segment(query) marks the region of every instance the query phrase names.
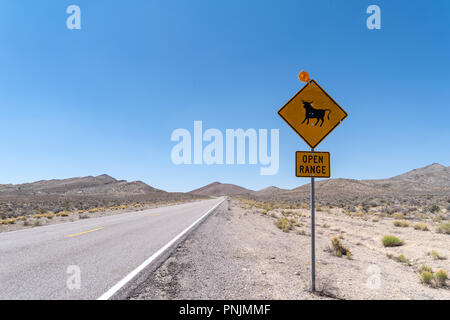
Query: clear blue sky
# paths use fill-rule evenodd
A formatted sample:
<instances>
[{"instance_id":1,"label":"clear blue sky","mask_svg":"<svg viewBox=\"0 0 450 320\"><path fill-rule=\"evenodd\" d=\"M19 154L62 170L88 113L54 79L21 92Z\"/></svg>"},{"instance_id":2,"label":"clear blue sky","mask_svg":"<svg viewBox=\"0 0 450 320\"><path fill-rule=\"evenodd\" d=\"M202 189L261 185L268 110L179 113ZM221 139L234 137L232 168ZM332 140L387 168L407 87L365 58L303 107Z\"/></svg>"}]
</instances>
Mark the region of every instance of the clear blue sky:
<instances>
[{"instance_id":1,"label":"clear blue sky","mask_svg":"<svg viewBox=\"0 0 450 320\"><path fill-rule=\"evenodd\" d=\"M304 68L350 115L316 150L332 152L331 176L362 179L387 177L436 162L450 166L450 1L337 1L266 1L260 0L232 1L187 0L183 1L113 1L71 0L19 1L7 0L0 3L0 183L19 183L45 179L102 174L106 173L119 179L142 180L153 186L170 191L186 191L214 181L233 183L254 189L274 185L284 188L292 188L309 181L293 177L295 150L308 150L306 144L277 116L277 110L302 87L296 74ZM202 120L205 128L280 128L280 170L276 176L259 176L259 165L174 166L169 158L174 143L170 141L171 132L178 127L192 130L193 120ZM80 5L82 12L82 30L66 29L66 7L72 4ZM381 6L382 30L366 29L366 9L371 3Z\"/></svg>"}]
</instances>

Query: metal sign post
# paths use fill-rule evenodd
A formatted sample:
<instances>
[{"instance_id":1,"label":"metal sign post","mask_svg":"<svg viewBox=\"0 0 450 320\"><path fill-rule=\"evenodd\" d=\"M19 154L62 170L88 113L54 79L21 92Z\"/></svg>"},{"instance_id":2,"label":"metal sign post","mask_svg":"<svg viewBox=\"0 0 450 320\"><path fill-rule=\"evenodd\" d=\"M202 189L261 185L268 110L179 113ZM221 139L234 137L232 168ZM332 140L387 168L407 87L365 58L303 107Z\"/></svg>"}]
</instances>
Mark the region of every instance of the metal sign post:
<instances>
[{"instance_id":1,"label":"metal sign post","mask_svg":"<svg viewBox=\"0 0 450 320\"><path fill-rule=\"evenodd\" d=\"M316 288L315 287L315 178L311 176L311 188L310 192L311 200L311 250L311 288L312 292L315 292ZM314 152L314 149L311 149L311 152Z\"/></svg>"},{"instance_id":2,"label":"metal sign post","mask_svg":"<svg viewBox=\"0 0 450 320\"><path fill-rule=\"evenodd\" d=\"M330 156L329 152L318 152L314 153L314 149L347 117L347 114L327 92L314 80L310 80L309 75L306 71L302 71L298 76L300 81L308 83L278 111L279 116L311 147L311 152L301 151L296 151L295 173L297 177L311 177L311 205L311 291L316 292L315 277L315 177L320 178L330 178Z\"/></svg>"}]
</instances>

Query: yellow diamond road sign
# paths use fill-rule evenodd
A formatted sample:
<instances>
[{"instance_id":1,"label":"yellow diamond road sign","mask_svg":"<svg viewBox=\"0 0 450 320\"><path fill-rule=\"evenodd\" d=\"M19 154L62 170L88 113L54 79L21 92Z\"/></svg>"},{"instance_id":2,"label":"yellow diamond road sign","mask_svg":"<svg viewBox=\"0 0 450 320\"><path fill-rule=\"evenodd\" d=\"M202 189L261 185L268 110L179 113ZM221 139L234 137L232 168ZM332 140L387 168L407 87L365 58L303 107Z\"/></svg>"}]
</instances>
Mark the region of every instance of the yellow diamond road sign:
<instances>
[{"instance_id":1,"label":"yellow diamond road sign","mask_svg":"<svg viewBox=\"0 0 450 320\"><path fill-rule=\"evenodd\" d=\"M304 141L313 149L347 117L347 113L318 85L316 81L311 80L292 98L277 112Z\"/></svg>"}]
</instances>

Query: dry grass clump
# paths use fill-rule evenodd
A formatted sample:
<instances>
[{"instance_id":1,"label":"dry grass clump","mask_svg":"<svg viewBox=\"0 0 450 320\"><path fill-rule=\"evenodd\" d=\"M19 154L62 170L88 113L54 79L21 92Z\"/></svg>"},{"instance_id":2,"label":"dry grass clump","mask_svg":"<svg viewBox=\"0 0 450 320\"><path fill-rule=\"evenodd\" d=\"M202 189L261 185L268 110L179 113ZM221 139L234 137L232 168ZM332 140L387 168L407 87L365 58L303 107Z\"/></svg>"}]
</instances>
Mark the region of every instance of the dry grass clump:
<instances>
[{"instance_id":1,"label":"dry grass clump","mask_svg":"<svg viewBox=\"0 0 450 320\"><path fill-rule=\"evenodd\" d=\"M58 216L65 217L69 216L70 213L67 211L62 211L58 212L54 215Z\"/></svg>"},{"instance_id":2,"label":"dry grass clump","mask_svg":"<svg viewBox=\"0 0 450 320\"><path fill-rule=\"evenodd\" d=\"M437 227L437 232L446 234L450 234L450 222L448 222L440 224L438 228Z\"/></svg>"},{"instance_id":3,"label":"dry grass clump","mask_svg":"<svg viewBox=\"0 0 450 320\"><path fill-rule=\"evenodd\" d=\"M403 263L409 266L411 266L411 261L408 259L402 254L395 256L391 254L387 254L387 257L398 262Z\"/></svg>"},{"instance_id":4,"label":"dry grass clump","mask_svg":"<svg viewBox=\"0 0 450 320\"><path fill-rule=\"evenodd\" d=\"M391 216L395 219L404 219L405 215L403 213L399 212L395 213Z\"/></svg>"},{"instance_id":5,"label":"dry grass clump","mask_svg":"<svg viewBox=\"0 0 450 320\"><path fill-rule=\"evenodd\" d=\"M387 235L382 238L382 243L384 247L389 247L402 246L404 243L404 241L395 236L391 235Z\"/></svg>"},{"instance_id":6,"label":"dry grass clump","mask_svg":"<svg viewBox=\"0 0 450 320\"><path fill-rule=\"evenodd\" d=\"M414 224L413 228L416 230L425 231L429 231L429 229L428 225L422 222L417 222L419 223Z\"/></svg>"},{"instance_id":7,"label":"dry grass clump","mask_svg":"<svg viewBox=\"0 0 450 320\"><path fill-rule=\"evenodd\" d=\"M0 225L4 224L5 225L11 224L15 224L15 223L17 219L15 218L10 218L8 219L1 219L0 221Z\"/></svg>"},{"instance_id":8,"label":"dry grass clump","mask_svg":"<svg viewBox=\"0 0 450 320\"><path fill-rule=\"evenodd\" d=\"M405 220L394 220L393 222L394 226L399 227L407 227L409 226L409 222Z\"/></svg>"},{"instance_id":9,"label":"dry grass clump","mask_svg":"<svg viewBox=\"0 0 450 320\"><path fill-rule=\"evenodd\" d=\"M353 257L351 251L342 244L340 240L337 236L334 236L331 240L331 246L330 251L339 257L343 256L347 256L349 258Z\"/></svg>"},{"instance_id":10,"label":"dry grass clump","mask_svg":"<svg viewBox=\"0 0 450 320\"><path fill-rule=\"evenodd\" d=\"M420 279L422 283L429 285L433 287L442 287L446 286L446 282L448 279L448 275L446 271L442 269L438 270L435 274L433 271L432 267L423 264L419 270L420 274Z\"/></svg>"},{"instance_id":11,"label":"dry grass clump","mask_svg":"<svg viewBox=\"0 0 450 320\"><path fill-rule=\"evenodd\" d=\"M288 219L284 217L281 217L274 222L276 226L284 232L288 232L291 230L292 230L293 225L291 221L291 220Z\"/></svg>"},{"instance_id":12,"label":"dry grass clump","mask_svg":"<svg viewBox=\"0 0 450 320\"><path fill-rule=\"evenodd\" d=\"M448 280L448 275L446 271L441 269L437 271L435 275L435 278L437 286L442 287L446 285L446 281Z\"/></svg>"},{"instance_id":13,"label":"dry grass clump","mask_svg":"<svg viewBox=\"0 0 450 320\"><path fill-rule=\"evenodd\" d=\"M428 251L428 255L432 257L433 259L438 260L444 260L447 258L445 257L440 255L437 251L433 250L429 252Z\"/></svg>"}]
</instances>

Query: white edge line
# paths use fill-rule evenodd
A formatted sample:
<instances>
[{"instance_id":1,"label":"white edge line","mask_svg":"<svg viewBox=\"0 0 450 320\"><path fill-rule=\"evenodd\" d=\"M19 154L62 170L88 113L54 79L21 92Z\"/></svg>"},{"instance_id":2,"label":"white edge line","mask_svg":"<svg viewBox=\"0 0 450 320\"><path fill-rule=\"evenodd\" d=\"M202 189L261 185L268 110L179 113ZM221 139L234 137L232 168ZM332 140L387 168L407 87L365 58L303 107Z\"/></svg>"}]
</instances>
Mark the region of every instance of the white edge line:
<instances>
[{"instance_id":1,"label":"white edge line","mask_svg":"<svg viewBox=\"0 0 450 320\"><path fill-rule=\"evenodd\" d=\"M199 222L203 219L213 211L221 204L226 200L226 196L225 198L208 211L189 226L169 242L161 248L146 260L139 266L131 272L106 292L100 296L97 300L108 300L118 291L137 275L151 263L166 250L171 246L179 239Z\"/></svg>"}]
</instances>

